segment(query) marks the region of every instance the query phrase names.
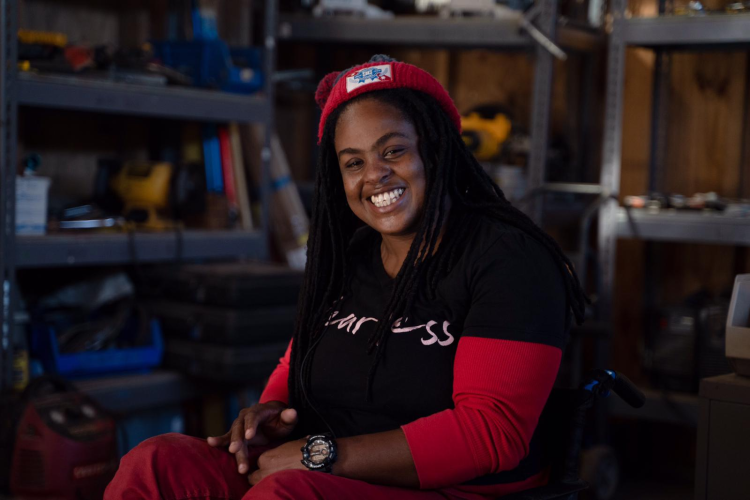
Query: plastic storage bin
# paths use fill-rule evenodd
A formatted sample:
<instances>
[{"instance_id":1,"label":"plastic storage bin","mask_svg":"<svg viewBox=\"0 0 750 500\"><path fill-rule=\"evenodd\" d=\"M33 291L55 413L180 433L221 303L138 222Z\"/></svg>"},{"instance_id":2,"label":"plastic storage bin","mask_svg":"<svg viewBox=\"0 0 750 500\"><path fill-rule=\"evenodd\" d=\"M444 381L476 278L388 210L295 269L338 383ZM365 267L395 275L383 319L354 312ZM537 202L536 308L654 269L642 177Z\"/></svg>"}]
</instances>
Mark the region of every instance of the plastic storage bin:
<instances>
[{"instance_id":1,"label":"plastic storage bin","mask_svg":"<svg viewBox=\"0 0 750 500\"><path fill-rule=\"evenodd\" d=\"M33 326L32 344L34 354L41 360L46 372L59 374L68 378L77 378L108 373L146 371L161 364L164 353L163 337L160 324L157 319L150 319L150 344L142 346L127 348L116 348L98 351L88 351L65 354L60 352L55 329L51 325L37 324Z\"/></svg>"}]
</instances>

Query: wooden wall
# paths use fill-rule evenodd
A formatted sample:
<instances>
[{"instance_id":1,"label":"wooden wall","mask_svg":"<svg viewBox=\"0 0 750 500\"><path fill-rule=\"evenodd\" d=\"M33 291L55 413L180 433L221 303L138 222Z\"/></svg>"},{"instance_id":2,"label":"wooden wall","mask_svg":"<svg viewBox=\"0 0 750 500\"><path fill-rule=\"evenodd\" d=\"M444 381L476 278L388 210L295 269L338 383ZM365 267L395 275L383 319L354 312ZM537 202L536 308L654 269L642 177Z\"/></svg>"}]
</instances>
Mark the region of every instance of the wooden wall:
<instances>
[{"instance_id":1,"label":"wooden wall","mask_svg":"<svg viewBox=\"0 0 750 500\"><path fill-rule=\"evenodd\" d=\"M743 143L748 139L741 137L743 121L750 108L745 96L748 84L748 53L743 51L713 51L672 54L664 184L667 191L686 194L714 191L726 197L749 196L750 191L740 186L741 172L750 172L750 164L741 164ZM657 301L663 305L680 303L686 296L702 288L718 294L731 285L735 274L750 271L750 262L745 251L728 246L688 244L663 244L656 256L656 273L658 277ZM650 148L652 90L655 56L652 50L628 49L626 57L626 68L622 149L621 196L647 193ZM643 379L640 360L644 321L645 252L647 247L642 241L619 241L618 252L615 297L616 332L613 351L615 367L631 372L634 378ZM629 7L633 15L655 15L656 2L632 0Z\"/></svg>"},{"instance_id":2,"label":"wooden wall","mask_svg":"<svg viewBox=\"0 0 750 500\"><path fill-rule=\"evenodd\" d=\"M750 164L740 165L742 146L750 137L741 138L742 124L748 109L745 95L748 82L748 54L742 51L675 53L672 62L665 174L665 190L686 194L714 191L723 196L736 197L741 193L741 171L745 170L744 195L749 196ZM391 48L385 52L401 60L419 65L431 72L448 88L461 112L479 104L499 101L509 108L520 122L528 126L533 78L533 58L525 53L506 53L487 50L453 51ZM736 273L750 271L750 261L744 251L718 245L663 244L656 264L660 277L656 298L662 304L675 304L703 286L717 294L731 284ZM621 196L646 193L648 189L654 51L630 48L626 55ZM645 246L643 242L626 240L618 243L616 299L616 332L613 353L615 366L642 380L641 352L644 335ZM383 48L330 49L319 51L328 62L316 61L316 52L306 46L302 60L297 48L282 45L280 66L326 67L328 71L343 69L362 61ZM572 63L556 65L552 115L553 134L564 134L575 122L577 110L570 97L575 94L576 75L581 71L575 58ZM657 8L655 0L631 0L631 15L654 16ZM293 133L284 139L289 148L299 151L300 138ZM597 140L592 140L589 154L598 159L601 146ZM595 75L598 96L603 96L604 74ZM298 154L299 161L309 162L310 155Z\"/></svg>"},{"instance_id":3,"label":"wooden wall","mask_svg":"<svg viewBox=\"0 0 750 500\"><path fill-rule=\"evenodd\" d=\"M724 196L750 195L750 164L741 165L743 143L750 142L750 135L741 138L742 124L749 110L746 98L749 68L747 51L678 53L673 56L665 177L666 190L687 194L713 190ZM447 87L462 112L478 104L500 102L510 109L519 123L528 127L533 79L533 58L525 52L506 53L487 50L449 51L396 47L314 47L304 44L280 44L279 68L313 68L319 73L345 68L368 59L371 54L381 51L429 70ZM42 172L54 177L53 192L69 191L83 198L83 186L90 186L97 156L129 150L142 154L147 146L148 129L138 120L100 119L73 113L23 112L22 140L29 149L43 150L49 158ZM23 28L66 31L72 41L95 43L137 43L158 32L161 1L131 0L122 3L114 0L23 0L20 11L20 23ZM629 49L626 58L621 195L641 194L647 191L649 158L654 52L642 49ZM664 245L658 264L662 278L658 296L663 303L674 303L703 286L717 292L731 284L734 273L750 270L747 252L718 245ZM621 241L618 245L616 312L615 365L633 372L638 370L643 327L644 244L636 241ZM305 92L279 92L279 130L293 170L298 179L310 178L317 115L310 88ZM553 93L552 132L568 137L576 123L577 108L574 96L580 81L580 61L575 59L566 64L557 63ZM240 42L251 38L245 33L251 23L235 22L249 11L249 0L222 4L225 15L220 20L220 28L230 39ZM656 0L631 0L630 9L633 15L655 15ZM97 147L85 147L86 138L74 130L93 131ZM599 157L600 143L593 137L588 154ZM595 76L599 97L603 92L603 74ZM111 138L120 123L124 136ZM77 129L66 128L70 119L81 125ZM716 7L721 0L711 0L705 5Z\"/></svg>"}]
</instances>

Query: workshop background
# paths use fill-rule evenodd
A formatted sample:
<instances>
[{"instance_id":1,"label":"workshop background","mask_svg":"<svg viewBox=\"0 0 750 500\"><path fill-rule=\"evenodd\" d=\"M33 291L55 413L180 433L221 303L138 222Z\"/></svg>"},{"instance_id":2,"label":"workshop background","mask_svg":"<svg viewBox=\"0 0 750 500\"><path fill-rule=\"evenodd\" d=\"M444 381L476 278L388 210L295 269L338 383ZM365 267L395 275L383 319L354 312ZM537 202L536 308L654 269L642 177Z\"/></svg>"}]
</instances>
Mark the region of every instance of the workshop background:
<instances>
[{"instance_id":1,"label":"workshop background","mask_svg":"<svg viewBox=\"0 0 750 500\"><path fill-rule=\"evenodd\" d=\"M0 498L99 498L121 455L146 438L170 431L202 436L223 434L241 409L253 404L291 336L308 231L319 112L312 97L319 79L383 53L428 70L448 89L463 116L464 140L511 200L551 232L570 255L592 300L585 326L573 329L557 385L574 388L593 367L614 369L630 378L645 395L646 405L635 410L616 396L598 402L588 416L579 474L592 485L581 497L595 500L750 498L750 278L734 278L750 272L750 57L750 2L660 0L293 0L0 0L0 268L2 272L0 367Z\"/></svg>"}]
</instances>

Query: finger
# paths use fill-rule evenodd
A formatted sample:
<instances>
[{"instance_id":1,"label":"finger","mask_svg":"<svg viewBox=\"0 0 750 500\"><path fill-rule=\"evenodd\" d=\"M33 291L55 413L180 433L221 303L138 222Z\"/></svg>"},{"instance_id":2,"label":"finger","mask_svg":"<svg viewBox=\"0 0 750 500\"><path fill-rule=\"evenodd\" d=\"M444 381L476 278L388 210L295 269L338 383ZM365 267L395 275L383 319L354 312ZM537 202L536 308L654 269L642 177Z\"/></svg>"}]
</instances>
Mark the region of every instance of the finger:
<instances>
[{"instance_id":1,"label":"finger","mask_svg":"<svg viewBox=\"0 0 750 500\"><path fill-rule=\"evenodd\" d=\"M255 409L246 412L244 419L244 436L246 440L252 439L257 433L257 428L280 413L282 409L275 407L267 407L263 408Z\"/></svg>"},{"instance_id":2,"label":"finger","mask_svg":"<svg viewBox=\"0 0 750 500\"><path fill-rule=\"evenodd\" d=\"M223 435L219 436L210 436L206 439L209 445L214 447L227 446L230 442L230 432L228 432Z\"/></svg>"},{"instance_id":3,"label":"finger","mask_svg":"<svg viewBox=\"0 0 750 500\"><path fill-rule=\"evenodd\" d=\"M248 475L248 482L253 486L260 482L265 476L265 474L259 469Z\"/></svg>"},{"instance_id":4,"label":"finger","mask_svg":"<svg viewBox=\"0 0 750 500\"><path fill-rule=\"evenodd\" d=\"M234 421L230 430L231 440L228 450L231 453L237 453L244 444L243 429L243 423L240 418L239 418Z\"/></svg>"},{"instance_id":5,"label":"finger","mask_svg":"<svg viewBox=\"0 0 750 500\"><path fill-rule=\"evenodd\" d=\"M284 438L290 434L297 424L298 416L296 409L287 408L280 413L278 417L269 422L263 429L264 433L270 438L273 439Z\"/></svg>"},{"instance_id":6,"label":"finger","mask_svg":"<svg viewBox=\"0 0 750 500\"><path fill-rule=\"evenodd\" d=\"M258 416L256 412L248 412L244 418L244 439L248 440L252 439L255 435L259 424L258 420Z\"/></svg>"},{"instance_id":7,"label":"finger","mask_svg":"<svg viewBox=\"0 0 750 500\"><path fill-rule=\"evenodd\" d=\"M247 451L247 447L243 442L235 454L235 456L238 468L238 472L241 474L246 474L249 470L249 463Z\"/></svg>"},{"instance_id":8,"label":"finger","mask_svg":"<svg viewBox=\"0 0 750 500\"><path fill-rule=\"evenodd\" d=\"M282 424L289 426L293 426L297 424L298 415L296 410L292 408L287 408L281 412L280 416L280 420Z\"/></svg>"}]
</instances>

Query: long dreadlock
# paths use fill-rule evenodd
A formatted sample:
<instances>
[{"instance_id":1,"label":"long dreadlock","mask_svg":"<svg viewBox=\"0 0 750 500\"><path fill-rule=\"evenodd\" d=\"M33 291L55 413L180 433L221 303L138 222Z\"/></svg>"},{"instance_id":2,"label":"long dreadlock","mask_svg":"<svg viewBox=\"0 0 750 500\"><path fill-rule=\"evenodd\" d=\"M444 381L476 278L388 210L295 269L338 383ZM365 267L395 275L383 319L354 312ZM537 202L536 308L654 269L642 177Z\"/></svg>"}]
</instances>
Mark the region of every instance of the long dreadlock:
<instances>
[{"instance_id":1,"label":"long dreadlock","mask_svg":"<svg viewBox=\"0 0 750 500\"><path fill-rule=\"evenodd\" d=\"M440 280L450 271L460 254L461 245L476 228L481 214L521 229L548 249L559 269L564 281L568 306L578 324L582 323L587 299L573 270L573 266L556 242L523 213L510 204L499 187L491 179L466 147L455 126L435 100L429 95L407 88L374 91L358 96L336 109L327 119L320 147L311 225L304 282L301 290L292 349L289 383L289 393L296 408L305 408L308 404L302 396L309 383L312 363L304 363L310 350L320 336L335 304L347 293L349 265L347 248L358 225L347 204L334 145L334 132L338 119L347 106L361 100L372 99L399 110L415 127L426 179L424 213L406 258L394 281L393 291L368 343L369 353L375 353L367 381L367 398L371 399L372 383L379 363L384 355L393 323L409 312L420 289L426 286L426 292L433 298ZM437 243L444 225L445 231L437 249ZM450 217L446 202L450 197Z\"/></svg>"}]
</instances>

